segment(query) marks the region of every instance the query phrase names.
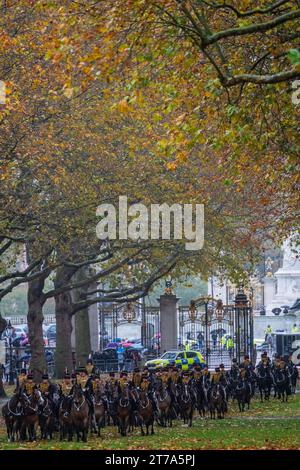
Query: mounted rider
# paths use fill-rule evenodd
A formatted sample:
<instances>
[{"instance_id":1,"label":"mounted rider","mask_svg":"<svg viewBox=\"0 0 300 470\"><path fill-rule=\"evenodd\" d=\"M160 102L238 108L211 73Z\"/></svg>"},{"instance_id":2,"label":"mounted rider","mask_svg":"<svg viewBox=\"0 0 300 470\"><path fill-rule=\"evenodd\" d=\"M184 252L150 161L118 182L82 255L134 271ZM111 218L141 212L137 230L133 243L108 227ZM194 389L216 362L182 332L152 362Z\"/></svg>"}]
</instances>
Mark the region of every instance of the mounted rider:
<instances>
[{"instance_id":1,"label":"mounted rider","mask_svg":"<svg viewBox=\"0 0 300 470\"><path fill-rule=\"evenodd\" d=\"M258 366L262 366L266 368L270 368L271 362L270 357L269 359L268 355L266 351L261 354L261 360L258 365Z\"/></svg>"},{"instance_id":2,"label":"mounted rider","mask_svg":"<svg viewBox=\"0 0 300 470\"><path fill-rule=\"evenodd\" d=\"M133 385L137 388L140 388L142 377L142 375L140 370L138 367L134 369L132 376L132 381Z\"/></svg>"},{"instance_id":3,"label":"mounted rider","mask_svg":"<svg viewBox=\"0 0 300 470\"><path fill-rule=\"evenodd\" d=\"M26 380L23 384L25 393L28 397L32 395L33 391L38 388L36 384L35 384L33 380L33 376L32 372L29 372Z\"/></svg>"},{"instance_id":4,"label":"mounted rider","mask_svg":"<svg viewBox=\"0 0 300 470\"><path fill-rule=\"evenodd\" d=\"M274 356L273 362L272 365L274 370L275 370L279 369L280 365L280 356L277 352Z\"/></svg>"},{"instance_id":5,"label":"mounted rider","mask_svg":"<svg viewBox=\"0 0 300 470\"><path fill-rule=\"evenodd\" d=\"M204 364L202 371L202 376L203 376L205 381L209 381L211 377L210 370L209 372L208 365L206 364Z\"/></svg>"},{"instance_id":6,"label":"mounted rider","mask_svg":"<svg viewBox=\"0 0 300 470\"><path fill-rule=\"evenodd\" d=\"M27 373L26 368L22 368L19 375L18 375L17 379L16 390L18 390L23 387L27 379Z\"/></svg>"},{"instance_id":7,"label":"mounted rider","mask_svg":"<svg viewBox=\"0 0 300 470\"><path fill-rule=\"evenodd\" d=\"M91 377L88 376L88 373L85 367L80 367L79 370L79 377L77 377L77 381L78 385L80 385L90 409L90 415L93 422L96 425L94 409L93 392Z\"/></svg>"},{"instance_id":8,"label":"mounted rider","mask_svg":"<svg viewBox=\"0 0 300 470\"><path fill-rule=\"evenodd\" d=\"M73 386L74 385L72 379L74 380L75 379L76 381L76 375L74 374L70 375L67 369L65 369L64 375L61 386L62 394L65 397L70 396L72 392Z\"/></svg>"},{"instance_id":9,"label":"mounted rider","mask_svg":"<svg viewBox=\"0 0 300 470\"><path fill-rule=\"evenodd\" d=\"M109 375L106 381L106 386L108 389L112 389L115 385L116 381L117 381L115 372L109 372Z\"/></svg>"},{"instance_id":10,"label":"mounted rider","mask_svg":"<svg viewBox=\"0 0 300 470\"><path fill-rule=\"evenodd\" d=\"M76 374L72 372L72 375L70 375L67 369L67 367L65 370L63 379L61 387L62 394L61 395L59 403L59 408L61 405L62 401L65 401L64 410L65 408L64 416L66 417L70 414L71 410L73 395L73 389L74 385L76 382Z\"/></svg>"},{"instance_id":11,"label":"mounted rider","mask_svg":"<svg viewBox=\"0 0 300 470\"><path fill-rule=\"evenodd\" d=\"M212 389L214 385L219 385L220 387L220 392L223 398L226 405L226 412L227 410L227 401L226 392L224 386L222 382L222 378L223 376L221 372L220 367L216 367L215 370L214 374L212 376L211 383L212 387L210 389L208 393L208 398L210 398L211 389Z\"/></svg>"},{"instance_id":12,"label":"mounted rider","mask_svg":"<svg viewBox=\"0 0 300 470\"><path fill-rule=\"evenodd\" d=\"M225 371L225 367L223 363L222 362L219 366L220 372L220 381L223 386L226 386L227 384L227 374L228 376L226 369Z\"/></svg>"},{"instance_id":13,"label":"mounted rider","mask_svg":"<svg viewBox=\"0 0 300 470\"><path fill-rule=\"evenodd\" d=\"M193 379L197 382L199 382L202 376L202 371L201 366L197 365L195 367L194 365L193 372Z\"/></svg>"},{"instance_id":14,"label":"mounted rider","mask_svg":"<svg viewBox=\"0 0 300 470\"><path fill-rule=\"evenodd\" d=\"M89 378L90 377L95 373L95 369L92 358L91 359L91 354L87 361L86 366L86 370L88 374Z\"/></svg>"},{"instance_id":15,"label":"mounted rider","mask_svg":"<svg viewBox=\"0 0 300 470\"><path fill-rule=\"evenodd\" d=\"M48 373L45 372L42 376L42 381L39 385L39 389L43 395L48 396L49 394L49 388L51 384Z\"/></svg>"},{"instance_id":16,"label":"mounted rider","mask_svg":"<svg viewBox=\"0 0 300 470\"><path fill-rule=\"evenodd\" d=\"M120 372L120 377L118 381L118 383L122 391L129 382L128 377L128 373L127 371L124 371Z\"/></svg>"},{"instance_id":17,"label":"mounted rider","mask_svg":"<svg viewBox=\"0 0 300 470\"><path fill-rule=\"evenodd\" d=\"M100 374L96 373L93 373L91 377L91 383L93 391L94 396L96 391L97 390L98 384L100 384L101 383Z\"/></svg>"},{"instance_id":18,"label":"mounted rider","mask_svg":"<svg viewBox=\"0 0 300 470\"><path fill-rule=\"evenodd\" d=\"M232 361L230 371L229 373L232 378L235 379L238 377L239 372L239 368L238 363L236 358L233 358Z\"/></svg>"}]
</instances>

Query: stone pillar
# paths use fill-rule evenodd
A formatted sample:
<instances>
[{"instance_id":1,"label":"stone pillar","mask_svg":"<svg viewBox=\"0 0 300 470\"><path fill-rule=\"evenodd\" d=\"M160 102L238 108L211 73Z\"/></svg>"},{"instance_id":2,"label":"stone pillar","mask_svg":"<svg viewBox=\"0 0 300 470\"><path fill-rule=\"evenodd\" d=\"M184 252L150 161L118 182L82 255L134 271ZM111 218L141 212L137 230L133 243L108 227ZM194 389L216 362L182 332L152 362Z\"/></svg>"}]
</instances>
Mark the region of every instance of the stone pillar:
<instances>
[{"instance_id":1,"label":"stone pillar","mask_svg":"<svg viewBox=\"0 0 300 470\"><path fill-rule=\"evenodd\" d=\"M71 342L72 350L75 351L75 315L73 315L72 318L71 323L72 321L72 325Z\"/></svg>"},{"instance_id":2,"label":"stone pillar","mask_svg":"<svg viewBox=\"0 0 300 470\"><path fill-rule=\"evenodd\" d=\"M264 280L264 304L267 310L269 305L274 301L275 295L275 279L272 275L272 277L265 277Z\"/></svg>"},{"instance_id":3,"label":"stone pillar","mask_svg":"<svg viewBox=\"0 0 300 470\"><path fill-rule=\"evenodd\" d=\"M177 303L179 299L173 294L165 294L160 296L158 300L160 304L160 332L161 336L160 341L160 351L162 355L166 351L173 349L178 349L178 322L177 307Z\"/></svg>"}]
</instances>

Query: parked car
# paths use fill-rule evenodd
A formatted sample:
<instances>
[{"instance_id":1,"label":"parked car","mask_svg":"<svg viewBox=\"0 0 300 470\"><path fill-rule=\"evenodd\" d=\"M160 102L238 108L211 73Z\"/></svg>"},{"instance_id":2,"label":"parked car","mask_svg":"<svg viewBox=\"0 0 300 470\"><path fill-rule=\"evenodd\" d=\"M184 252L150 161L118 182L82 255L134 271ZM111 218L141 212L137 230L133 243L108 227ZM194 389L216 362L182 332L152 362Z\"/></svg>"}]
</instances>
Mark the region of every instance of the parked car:
<instances>
[{"instance_id":1,"label":"parked car","mask_svg":"<svg viewBox=\"0 0 300 470\"><path fill-rule=\"evenodd\" d=\"M204 364L204 359L202 355L199 351L190 351L172 350L166 352L159 358L147 361L145 364L149 369L154 369L171 365L180 366L183 370L189 368L189 366L198 365Z\"/></svg>"}]
</instances>

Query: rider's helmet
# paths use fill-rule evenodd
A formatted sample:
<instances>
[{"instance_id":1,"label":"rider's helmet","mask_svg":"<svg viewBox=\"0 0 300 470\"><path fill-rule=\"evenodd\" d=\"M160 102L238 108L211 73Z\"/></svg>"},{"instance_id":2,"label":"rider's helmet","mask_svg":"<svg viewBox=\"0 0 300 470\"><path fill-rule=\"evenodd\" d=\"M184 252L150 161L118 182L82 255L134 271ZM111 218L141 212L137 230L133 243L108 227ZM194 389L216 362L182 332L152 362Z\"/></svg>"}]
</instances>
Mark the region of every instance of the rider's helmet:
<instances>
[{"instance_id":1,"label":"rider's helmet","mask_svg":"<svg viewBox=\"0 0 300 470\"><path fill-rule=\"evenodd\" d=\"M42 376L42 380L49 380L49 375L46 373L45 372Z\"/></svg>"},{"instance_id":2,"label":"rider's helmet","mask_svg":"<svg viewBox=\"0 0 300 470\"><path fill-rule=\"evenodd\" d=\"M219 365L220 370L221 369L225 369L225 367L223 363Z\"/></svg>"}]
</instances>

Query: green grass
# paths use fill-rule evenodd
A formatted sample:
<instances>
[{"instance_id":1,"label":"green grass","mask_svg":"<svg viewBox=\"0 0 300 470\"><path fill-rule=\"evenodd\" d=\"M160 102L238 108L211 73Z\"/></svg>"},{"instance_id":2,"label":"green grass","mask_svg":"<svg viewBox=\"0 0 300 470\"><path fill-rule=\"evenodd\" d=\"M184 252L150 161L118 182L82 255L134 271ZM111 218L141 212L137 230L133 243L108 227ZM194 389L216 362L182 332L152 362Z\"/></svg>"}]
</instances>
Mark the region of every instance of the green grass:
<instances>
[{"instance_id":1,"label":"green grass","mask_svg":"<svg viewBox=\"0 0 300 470\"><path fill-rule=\"evenodd\" d=\"M57 437L51 441L39 441L32 443L8 443L3 421L0 424L0 449L47 449L51 450L82 449L111 449L115 450L154 449L166 450L171 449L300 449L300 395L290 397L288 404L272 399L268 402L262 403L257 399L252 402L250 410L242 414L238 412L237 405L230 403L230 410L225 420L195 419L193 427L189 428L183 426L182 422L176 421L172 428L163 429L156 426L154 436L141 436L140 431L136 429L127 437L122 437L118 435L116 428L110 427L103 428L101 437L89 436L87 443L67 442L58 442Z\"/></svg>"}]
</instances>

